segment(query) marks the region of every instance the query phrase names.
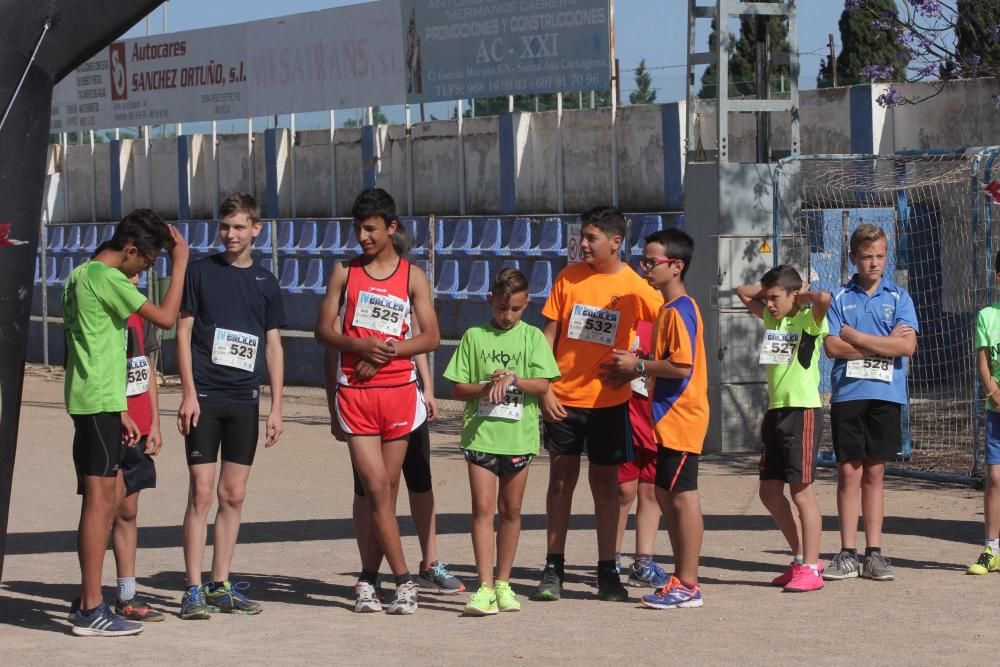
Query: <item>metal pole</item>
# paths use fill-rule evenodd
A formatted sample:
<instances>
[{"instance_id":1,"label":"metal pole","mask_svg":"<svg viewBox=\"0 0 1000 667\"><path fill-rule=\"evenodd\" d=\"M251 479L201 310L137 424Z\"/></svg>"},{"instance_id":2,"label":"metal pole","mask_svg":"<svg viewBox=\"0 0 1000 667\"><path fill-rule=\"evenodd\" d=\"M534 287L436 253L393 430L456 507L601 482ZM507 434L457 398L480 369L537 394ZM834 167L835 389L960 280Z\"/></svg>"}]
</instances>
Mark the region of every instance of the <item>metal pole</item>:
<instances>
[{"instance_id":1,"label":"metal pole","mask_svg":"<svg viewBox=\"0 0 1000 667\"><path fill-rule=\"evenodd\" d=\"M833 87L838 87L838 71L836 58L834 37L832 33L829 33L828 37L829 55L829 63Z\"/></svg>"},{"instance_id":2,"label":"metal pole","mask_svg":"<svg viewBox=\"0 0 1000 667\"><path fill-rule=\"evenodd\" d=\"M762 100L770 99L770 42L768 29L769 25L769 17L757 14L756 19L755 69L756 97ZM771 125L770 120L771 112L756 112L755 117L757 129L756 144L756 160L760 165L770 162L771 145L770 136Z\"/></svg>"},{"instance_id":3,"label":"metal pole","mask_svg":"<svg viewBox=\"0 0 1000 667\"><path fill-rule=\"evenodd\" d=\"M91 159L90 168L90 203L91 223L96 222L96 190L97 186L96 179L95 135L93 130L89 130L90 148L90 155Z\"/></svg>"},{"instance_id":4,"label":"metal pole","mask_svg":"<svg viewBox=\"0 0 1000 667\"><path fill-rule=\"evenodd\" d=\"M271 219L268 224L271 226L271 237L272 241L271 246L272 272L276 277L280 279L278 242L278 227L276 219Z\"/></svg>"},{"instance_id":5,"label":"metal pole","mask_svg":"<svg viewBox=\"0 0 1000 667\"><path fill-rule=\"evenodd\" d=\"M43 209L43 213L41 221L40 240L39 239L41 299L42 321L43 364L45 368L49 368L49 347L47 283L48 279L47 270L47 240L48 218L48 209L47 204Z\"/></svg>"},{"instance_id":6,"label":"metal pole","mask_svg":"<svg viewBox=\"0 0 1000 667\"><path fill-rule=\"evenodd\" d=\"M247 191L251 194L256 197L256 188L255 167L254 152L253 117L248 118L247 141L247 153L249 181Z\"/></svg>"},{"instance_id":7,"label":"metal pole","mask_svg":"<svg viewBox=\"0 0 1000 667\"><path fill-rule=\"evenodd\" d=\"M330 177L330 217L333 218L337 217L337 179L335 137L336 124L335 111L330 109L329 114L329 155Z\"/></svg>"},{"instance_id":8,"label":"metal pole","mask_svg":"<svg viewBox=\"0 0 1000 667\"><path fill-rule=\"evenodd\" d=\"M151 156L151 151L150 134L151 126L146 125L143 133L144 141L144 154L146 169L146 203L149 208L153 208L153 197L152 193L153 179L153 172Z\"/></svg>"},{"instance_id":9,"label":"metal pole","mask_svg":"<svg viewBox=\"0 0 1000 667\"><path fill-rule=\"evenodd\" d=\"M512 95L508 95L508 112L513 114L514 110L514 96Z\"/></svg>"},{"instance_id":10,"label":"metal pole","mask_svg":"<svg viewBox=\"0 0 1000 667\"><path fill-rule=\"evenodd\" d=\"M63 152L61 180L63 192L63 214L64 216L63 223L68 223L70 219L69 200L69 186L70 180L69 175L68 152L68 132L63 132L61 136L62 142L62 152Z\"/></svg>"},{"instance_id":11,"label":"metal pole","mask_svg":"<svg viewBox=\"0 0 1000 667\"><path fill-rule=\"evenodd\" d=\"M406 173L407 215L413 216L414 192L413 178L414 174L413 165L413 139L411 119L411 108L408 103L405 107L405 124L406 150L405 154L407 167Z\"/></svg>"},{"instance_id":12,"label":"metal pole","mask_svg":"<svg viewBox=\"0 0 1000 667\"><path fill-rule=\"evenodd\" d=\"M612 186L612 206L619 207L619 165L617 123L617 98L619 94L617 72L611 82L611 130ZM616 62L614 5L614 0L610 1L610 40L612 63Z\"/></svg>"},{"instance_id":13,"label":"metal pole","mask_svg":"<svg viewBox=\"0 0 1000 667\"><path fill-rule=\"evenodd\" d=\"M466 215L466 196L465 165L463 123L463 101L458 99L457 104L458 156L459 198L459 211L461 215Z\"/></svg>"},{"instance_id":14,"label":"metal pole","mask_svg":"<svg viewBox=\"0 0 1000 667\"><path fill-rule=\"evenodd\" d=\"M557 186L558 210L560 214L565 213L565 205L564 201L565 189L564 153L563 136L563 95L560 91L557 95L557 147L556 164Z\"/></svg>"},{"instance_id":15,"label":"metal pole","mask_svg":"<svg viewBox=\"0 0 1000 667\"><path fill-rule=\"evenodd\" d=\"M295 149L297 132L296 131L296 117L295 113L290 113L290 142L289 149L290 171L291 209L291 218L297 218L297 198L296 175Z\"/></svg>"},{"instance_id":16,"label":"metal pole","mask_svg":"<svg viewBox=\"0 0 1000 667\"><path fill-rule=\"evenodd\" d=\"M213 120L211 124L212 142L212 152L211 154L214 167L214 188L212 201L214 206L214 202L219 198L220 184L220 172L218 154L218 144L217 121Z\"/></svg>"},{"instance_id":17,"label":"metal pole","mask_svg":"<svg viewBox=\"0 0 1000 667\"><path fill-rule=\"evenodd\" d=\"M476 117L476 100L474 97L470 99L471 113L471 117L474 118Z\"/></svg>"}]
</instances>

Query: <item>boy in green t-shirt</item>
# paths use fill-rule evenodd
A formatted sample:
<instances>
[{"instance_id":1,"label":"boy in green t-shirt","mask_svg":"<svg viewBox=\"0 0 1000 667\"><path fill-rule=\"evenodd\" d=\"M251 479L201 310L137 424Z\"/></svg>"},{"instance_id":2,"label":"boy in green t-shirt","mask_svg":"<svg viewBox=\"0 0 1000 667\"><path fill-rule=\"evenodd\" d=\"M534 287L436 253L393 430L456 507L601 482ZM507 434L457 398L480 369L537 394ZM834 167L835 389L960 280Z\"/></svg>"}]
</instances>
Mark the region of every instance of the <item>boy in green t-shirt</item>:
<instances>
[{"instance_id":1,"label":"boy in green t-shirt","mask_svg":"<svg viewBox=\"0 0 1000 667\"><path fill-rule=\"evenodd\" d=\"M520 531L520 508L527 480L528 465L539 450L539 398L549 390L550 381L561 375L548 343L540 329L520 322L529 300L527 279L519 270L508 268L498 274L487 299L492 308L493 320L467 330L443 375L454 384L453 398L466 401L461 443L467 461L472 498L472 541L481 585L465 607L465 614L480 616L521 609L509 582ZM501 518L497 538L497 577L493 576L494 516L497 509Z\"/></svg>"},{"instance_id":2,"label":"boy in green t-shirt","mask_svg":"<svg viewBox=\"0 0 1000 667\"><path fill-rule=\"evenodd\" d=\"M177 321L188 258L188 245L176 229L167 225L150 209L137 209L121 220L106 248L71 272L63 291L63 313L66 341L65 403L74 423L73 460L84 491L78 535L78 552L82 575L80 605L70 615L74 634L86 636L120 636L140 633L143 627L114 614L103 600L101 589L103 563L112 523L125 492L121 468L126 446L134 447L141 436L138 428L127 412L126 387L127 372L126 331L128 317L134 312L160 329L170 329ZM172 261L171 283L160 306L147 300L130 281L130 277L149 268L163 248L169 248Z\"/></svg>"},{"instance_id":3,"label":"boy in green t-shirt","mask_svg":"<svg viewBox=\"0 0 1000 667\"><path fill-rule=\"evenodd\" d=\"M1000 301L978 311L976 322L975 340L978 376L986 395L986 432L985 461L988 471L984 497L984 516L985 538L984 548L976 562L968 567L968 574L981 575L1000 570L1000 411L1000 327ZM995 258L995 278L1000 282L1000 251Z\"/></svg>"},{"instance_id":4,"label":"boy in green t-shirt","mask_svg":"<svg viewBox=\"0 0 1000 667\"><path fill-rule=\"evenodd\" d=\"M793 266L781 265L770 270L761 278L760 286L746 285L737 288L737 295L750 312L764 321L766 331L760 348L759 363L767 366L769 404L761 426L762 454L759 464L760 476L759 498L771 514L790 546L794 559L790 566L771 582L789 592L806 592L823 588L819 551L822 528L822 517L812 485L816 467L816 453L822 429L821 401L818 389L820 378L819 365L823 338L829 333L825 318L832 298L828 292L811 292ZM794 514L783 491L786 482L799 515ZM801 308L810 303L812 308Z\"/></svg>"}]
</instances>

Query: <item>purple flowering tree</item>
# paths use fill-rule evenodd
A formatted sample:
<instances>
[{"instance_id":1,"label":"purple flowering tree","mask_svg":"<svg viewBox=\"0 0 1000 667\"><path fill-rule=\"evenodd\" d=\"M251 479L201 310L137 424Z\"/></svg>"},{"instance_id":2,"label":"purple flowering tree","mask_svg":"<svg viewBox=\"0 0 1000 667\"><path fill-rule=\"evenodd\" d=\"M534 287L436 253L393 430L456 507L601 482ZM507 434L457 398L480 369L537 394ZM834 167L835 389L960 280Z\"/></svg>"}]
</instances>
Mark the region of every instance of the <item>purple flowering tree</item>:
<instances>
[{"instance_id":1,"label":"purple flowering tree","mask_svg":"<svg viewBox=\"0 0 1000 667\"><path fill-rule=\"evenodd\" d=\"M873 27L890 38L901 47L894 61L871 63L862 69L862 76L871 81L938 81L929 94L919 97L904 96L894 85L876 99L879 104L886 107L919 102L940 93L946 79L992 77L1000 77L1000 0L898 0L895 8L886 9L885 3L872 0L845 0L845 9L870 20ZM1000 94L993 100L1000 110Z\"/></svg>"}]
</instances>

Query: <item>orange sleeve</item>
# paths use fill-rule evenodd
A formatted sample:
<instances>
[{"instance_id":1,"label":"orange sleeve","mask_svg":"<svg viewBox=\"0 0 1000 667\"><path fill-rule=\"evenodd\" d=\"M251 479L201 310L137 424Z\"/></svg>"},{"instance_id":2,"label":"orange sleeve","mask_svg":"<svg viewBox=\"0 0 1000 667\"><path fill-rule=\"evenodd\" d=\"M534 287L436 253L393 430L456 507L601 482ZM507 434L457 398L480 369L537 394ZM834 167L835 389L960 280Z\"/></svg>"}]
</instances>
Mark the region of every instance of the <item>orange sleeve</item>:
<instances>
[{"instance_id":1,"label":"orange sleeve","mask_svg":"<svg viewBox=\"0 0 1000 667\"><path fill-rule=\"evenodd\" d=\"M674 364L688 366L693 365L693 351L691 343L691 337L681 315L673 308L668 308L664 320L661 347L659 358L668 360Z\"/></svg>"},{"instance_id":2,"label":"orange sleeve","mask_svg":"<svg viewBox=\"0 0 1000 667\"><path fill-rule=\"evenodd\" d=\"M542 309L541 313L545 318L555 321L561 321L563 315L563 311L565 299L564 288L566 282L561 272L554 281L548 297Z\"/></svg>"}]
</instances>

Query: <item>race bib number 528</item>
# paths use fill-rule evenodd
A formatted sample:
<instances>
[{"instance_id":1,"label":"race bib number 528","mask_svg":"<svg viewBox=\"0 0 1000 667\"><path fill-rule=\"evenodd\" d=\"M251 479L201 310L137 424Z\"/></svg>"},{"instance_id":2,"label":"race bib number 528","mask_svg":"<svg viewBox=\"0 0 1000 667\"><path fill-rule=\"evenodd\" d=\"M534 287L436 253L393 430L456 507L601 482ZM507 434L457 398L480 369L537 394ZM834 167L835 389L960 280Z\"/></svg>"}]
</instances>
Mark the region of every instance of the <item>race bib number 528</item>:
<instances>
[{"instance_id":1,"label":"race bib number 528","mask_svg":"<svg viewBox=\"0 0 1000 667\"><path fill-rule=\"evenodd\" d=\"M862 359L848 361L846 371L847 378L874 380L891 383L893 374L895 360L891 358L879 356L875 356Z\"/></svg>"}]
</instances>

